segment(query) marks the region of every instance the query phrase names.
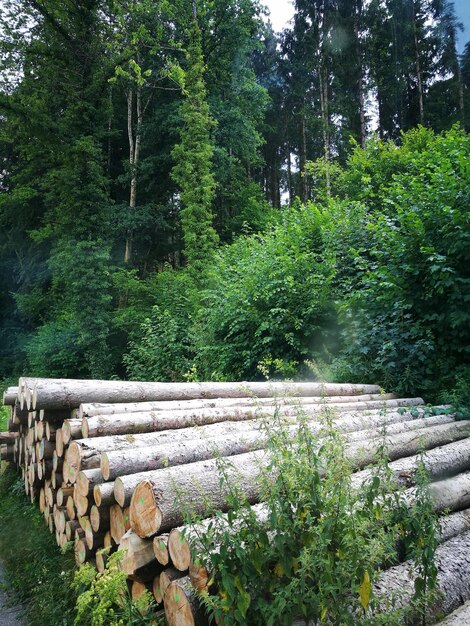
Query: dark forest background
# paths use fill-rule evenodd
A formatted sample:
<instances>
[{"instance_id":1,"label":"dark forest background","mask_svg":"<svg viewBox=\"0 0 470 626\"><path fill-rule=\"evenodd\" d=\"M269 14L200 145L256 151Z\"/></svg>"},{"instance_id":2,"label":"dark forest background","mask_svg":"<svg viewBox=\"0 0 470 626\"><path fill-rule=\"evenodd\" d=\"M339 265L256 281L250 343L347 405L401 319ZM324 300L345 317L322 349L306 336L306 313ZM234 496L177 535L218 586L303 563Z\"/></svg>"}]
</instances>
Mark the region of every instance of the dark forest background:
<instances>
[{"instance_id":1,"label":"dark forest background","mask_svg":"<svg viewBox=\"0 0 470 626\"><path fill-rule=\"evenodd\" d=\"M469 388L470 256L469 200L470 44L459 56L456 43L461 28L450 0L296 0L292 27L277 36L263 18L264 8L257 0L7 0L1 8L0 81L0 377L7 378L23 373L48 376L182 380L294 377L377 382L396 391L422 393L433 400L465 395Z\"/></svg>"}]
</instances>

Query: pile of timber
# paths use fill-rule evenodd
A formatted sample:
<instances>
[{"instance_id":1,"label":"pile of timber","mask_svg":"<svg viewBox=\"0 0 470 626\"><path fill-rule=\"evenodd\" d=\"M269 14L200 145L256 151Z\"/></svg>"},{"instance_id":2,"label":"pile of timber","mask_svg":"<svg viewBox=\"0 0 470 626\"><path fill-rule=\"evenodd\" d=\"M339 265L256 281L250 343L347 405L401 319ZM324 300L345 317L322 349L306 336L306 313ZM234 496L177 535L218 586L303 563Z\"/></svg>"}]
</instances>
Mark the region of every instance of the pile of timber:
<instances>
[{"instance_id":1,"label":"pile of timber","mask_svg":"<svg viewBox=\"0 0 470 626\"><path fill-rule=\"evenodd\" d=\"M399 481L409 488L409 500L413 501L413 485L421 447L425 448L435 508L451 514L444 518L441 542L470 540L470 468L470 421L457 422L447 410L425 417L416 408L424 404L421 398L400 398L384 393L375 385L292 383L166 383L20 378L18 386L7 390L2 401L10 407L9 431L0 434L1 458L16 464L23 476L26 494L38 504L47 524L60 546L74 541L76 564L92 561L103 572L110 553L118 549L125 550L122 566L130 580L133 598L148 588L164 607L168 624L205 624L194 590L207 589L210 573L200 565L198 538L207 525L214 510L227 511L227 488L220 483L220 457L230 457L226 472L246 497L261 520L267 513L261 500L259 474L269 463L268 432L282 423L284 431L295 439L300 415L314 435L322 430L321 414L327 407L333 411L333 424L345 435L348 455L356 471L352 484L359 487L371 471L365 468L372 463L386 427L390 466ZM461 601L448 601L449 613L470 596L457 585L446 585ZM183 527L188 510L208 520L199 526ZM467 577L465 569L455 573Z\"/></svg>"}]
</instances>

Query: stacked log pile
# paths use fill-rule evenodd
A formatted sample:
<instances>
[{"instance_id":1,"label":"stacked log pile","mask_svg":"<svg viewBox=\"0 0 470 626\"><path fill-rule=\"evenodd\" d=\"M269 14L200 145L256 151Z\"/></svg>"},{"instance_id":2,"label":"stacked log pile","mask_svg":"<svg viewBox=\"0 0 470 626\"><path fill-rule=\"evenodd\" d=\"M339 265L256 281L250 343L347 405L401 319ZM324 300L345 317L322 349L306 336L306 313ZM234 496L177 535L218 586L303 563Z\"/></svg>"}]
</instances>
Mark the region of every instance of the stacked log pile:
<instances>
[{"instance_id":1,"label":"stacked log pile","mask_svg":"<svg viewBox=\"0 0 470 626\"><path fill-rule=\"evenodd\" d=\"M202 620L194 590L206 589L210 573L199 566L197 556L200 527L182 527L188 510L207 518L214 509L227 510L227 492L220 482L220 457L230 457L227 476L235 481L261 519L266 512L260 500L259 474L270 461L267 449L269 430L281 420L286 433L296 437L300 412L312 433L320 433L322 426L319 416L326 406L334 411L334 425L346 435L348 457L357 471L352 482L359 486L369 470L363 469L374 460L378 438L386 428L392 472L410 489L408 498L413 499L413 481L421 447L427 449L426 461L433 483L436 510L459 511L447 518L441 541L450 541L468 529L470 514L470 422L457 422L446 412L425 417L416 409L424 403L420 398L405 399L382 393L378 386L307 383L155 383L27 378L20 378L18 385L5 391L3 402L11 408L8 432L0 434L1 458L16 464L23 477L26 492L38 505L59 546L74 541L76 564L93 561L100 572L104 570L109 554L119 548L125 550L122 566L131 581L134 598L149 588L158 604L163 604L169 624L195 624Z\"/></svg>"}]
</instances>

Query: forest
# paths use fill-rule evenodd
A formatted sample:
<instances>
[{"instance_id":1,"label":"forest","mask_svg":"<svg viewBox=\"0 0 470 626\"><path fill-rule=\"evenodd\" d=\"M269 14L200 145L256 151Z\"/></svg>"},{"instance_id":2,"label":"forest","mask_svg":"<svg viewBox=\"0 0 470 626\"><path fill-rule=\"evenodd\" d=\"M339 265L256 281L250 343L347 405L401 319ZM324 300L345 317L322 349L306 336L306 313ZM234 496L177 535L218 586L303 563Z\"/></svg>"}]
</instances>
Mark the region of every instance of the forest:
<instances>
[{"instance_id":1,"label":"forest","mask_svg":"<svg viewBox=\"0 0 470 626\"><path fill-rule=\"evenodd\" d=\"M421 394L429 401L470 402L470 138L470 43L459 56L456 42L461 26L449 0L296 0L293 23L281 33L274 32L261 1L250 0L5 0L0 9L0 189L0 379L11 379L23 372L36 376L172 381L302 379L376 383L396 393Z\"/></svg>"}]
</instances>

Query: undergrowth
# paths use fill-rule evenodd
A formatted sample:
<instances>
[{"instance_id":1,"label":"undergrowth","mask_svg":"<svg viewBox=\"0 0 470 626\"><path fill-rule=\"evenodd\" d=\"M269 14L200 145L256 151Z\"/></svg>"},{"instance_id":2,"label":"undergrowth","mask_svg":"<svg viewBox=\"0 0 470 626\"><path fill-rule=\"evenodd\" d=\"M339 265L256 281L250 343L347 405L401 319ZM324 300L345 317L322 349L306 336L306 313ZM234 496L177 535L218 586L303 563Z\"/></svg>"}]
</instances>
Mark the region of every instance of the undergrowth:
<instances>
[{"instance_id":1,"label":"undergrowth","mask_svg":"<svg viewBox=\"0 0 470 626\"><path fill-rule=\"evenodd\" d=\"M424 466L418 471L419 495L413 508L405 507L401 497L402 489L396 485L388 465L385 436L380 440L376 463L369 479L358 490L351 487L352 466L345 452L345 440L334 430L331 413L327 410L321 439L311 433L307 421L301 420L297 437L293 438L279 421L277 431L269 430L270 464L262 473L264 507L261 512L250 507L236 485L227 483L225 470L231 459L221 460L221 483L228 488L230 513L217 516L199 538L207 553L194 555L211 573L210 588L200 594L208 613L217 623L229 626L290 626L300 617L307 623L335 626L402 626L410 616L418 614L421 624L434 589L437 573L433 566L437 523L429 503ZM414 561L417 578L412 606L409 610L396 609L382 614L380 600L374 597L373 586L380 570L406 559Z\"/></svg>"},{"instance_id":2,"label":"undergrowth","mask_svg":"<svg viewBox=\"0 0 470 626\"><path fill-rule=\"evenodd\" d=\"M0 557L5 565L6 583L14 593L14 600L24 603L26 621L35 626L68 626L73 623L74 594L70 586L74 564L73 552L61 553L57 547L54 536L50 534L38 509L25 496L23 483L18 478L17 474L4 464L0 472Z\"/></svg>"}]
</instances>

